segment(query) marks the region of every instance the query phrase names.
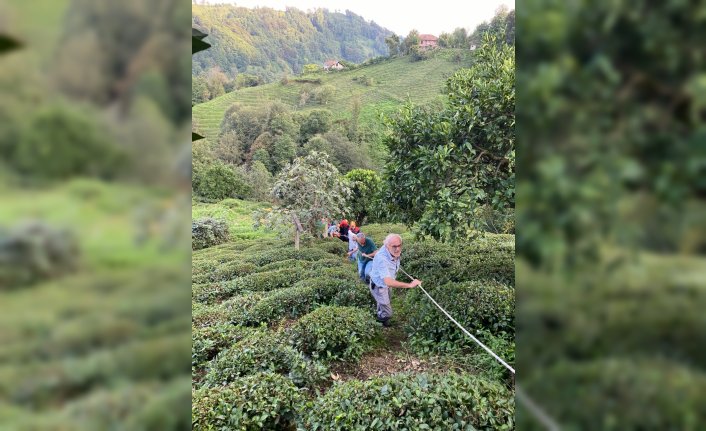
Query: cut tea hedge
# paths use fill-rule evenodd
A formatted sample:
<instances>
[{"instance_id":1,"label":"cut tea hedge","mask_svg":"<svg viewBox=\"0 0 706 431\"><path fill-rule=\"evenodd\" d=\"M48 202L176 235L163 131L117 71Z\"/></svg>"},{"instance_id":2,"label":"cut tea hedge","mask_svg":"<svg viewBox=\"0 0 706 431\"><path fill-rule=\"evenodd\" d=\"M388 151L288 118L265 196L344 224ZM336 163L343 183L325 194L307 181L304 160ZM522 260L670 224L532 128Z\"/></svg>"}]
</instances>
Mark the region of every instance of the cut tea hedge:
<instances>
[{"instance_id":1,"label":"cut tea hedge","mask_svg":"<svg viewBox=\"0 0 706 431\"><path fill-rule=\"evenodd\" d=\"M197 250L224 243L229 239L229 231L226 222L221 220L217 220L212 218L202 218L192 222L192 250Z\"/></svg>"},{"instance_id":2,"label":"cut tea hedge","mask_svg":"<svg viewBox=\"0 0 706 431\"><path fill-rule=\"evenodd\" d=\"M508 235L500 235L486 234L484 238L478 239L464 246L454 245L430 241L414 242L403 251L402 261L406 272L422 281L439 285L449 282L458 282L476 280L494 280L514 286L515 267L514 262L514 243L510 243L507 239Z\"/></svg>"},{"instance_id":3,"label":"cut tea hedge","mask_svg":"<svg viewBox=\"0 0 706 431\"><path fill-rule=\"evenodd\" d=\"M515 290L500 283L489 281L484 282L474 281L462 283L449 283L441 286L426 288L430 295L463 326L471 332L483 331L509 339L514 339ZM472 348L477 345L462 332L418 289L409 290L406 299L409 311L407 330L414 344L438 351L451 350L461 346Z\"/></svg>"},{"instance_id":4,"label":"cut tea hedge","mask_svg":"<svg viewBox=\"0 0 706 431\"><path fill-rule=\"evenodd\" d=\"M300 408L304 430L360 430L509 430L514 429L514 395L502 385L470 375L450 373L446 375L414 375L402 374L362 381L352 380L335 386L319 399L304 405Z\"/></svg>"},{"instance_id":5,"label":"cut tea hedge","mask_svg":"<svg viewBox=\"0 0 706 431\"><path fill-rule=\"evenodd\" d=\"M259 372L272 372L287 376L298 386L303 386L316 384L324 380L327 375L326 367L317 362L308 360L299 352L289 345L283 337L266 330L258 330L227 349L220 352L210 364L204 382L206 386L221 386L233 381L237 378Z\"/></svg>"},{"instance_id":6,"label":"cut tea hedge","mask_svg":"<svg viewBox=\"0 0 706 431\"><path fill-rule=\"evenodd\" d=\"M227 386L215 388L203 388L193 392L192 417L192 427L193 431L228 430L242 430L249 431L272 430L294 430L296 425L295 419L297 410L303 400L303 396L292 382L279 374L269 373L259 373L254 375L236 379Z\"/></svg>"},{"instance_id":7,"label":"cut tea hedge","mask_svg":"<svg viewBox=\"0 0 706 431\"><path fill-rule=\"evenodd\" d=\"M228 322L201 328L197 328L192 331L192 367L199 367L204 365L223 349L232 345L253 333L254 329L240 326L236 326Z\"/></svg>"},{"instance_id":8,"label":"cut tea hedge","mask_svg":"<svg viewBox=\"0 0 706 431\"><path fill-rule=\"evenodd\" d=\"M706 376L703 372L667 361L633 358L619 359L605 359L586 362L566 362L557 364L528 379L523 380L528 392L537 399L541 399L548 414L568 429L676 430L701 429L706 420ZM543 429L522 409L518 409L518 429L537 430Z\"/></svg>"},{"instance_id":9,"label":"cut tea hedge","mask_svg":"<svg viewBox=\"0 0 706 431\"><path fill-rule=\"evenodd\" d=\"M364 352L370 348L370 343L375 334L377 324L370 313L355 307L323 306L303 317L290 329L289 334L292 342L298 349L317 358L328 360L358 360Z\"/></svg>"}]
</instances>

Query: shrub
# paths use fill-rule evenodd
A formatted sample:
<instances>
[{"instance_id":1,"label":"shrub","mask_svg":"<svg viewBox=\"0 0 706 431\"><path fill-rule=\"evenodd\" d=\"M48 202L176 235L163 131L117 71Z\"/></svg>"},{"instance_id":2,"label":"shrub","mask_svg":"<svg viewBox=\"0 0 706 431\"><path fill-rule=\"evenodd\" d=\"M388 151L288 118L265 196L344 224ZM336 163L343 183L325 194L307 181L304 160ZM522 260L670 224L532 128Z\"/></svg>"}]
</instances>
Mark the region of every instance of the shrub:
<instances>
[{"instance_id":1,"label":"shrub","mask_svg":"<svg viewBox=\"0 0 706 431\"><path fill-rule=\"evenodd\" d=\"M310 262L307 266L312 274L316 274L316 271L321 271L329 269L337 268L341 267L342 260L339 258L332 257L330 258L322 259Z\"/></svg>"},{"instance_id":2,"label":"shrub","mask_svg":"<svg viewBox=\"0 0 706 431\"><path fill-rule=\"evenodd\" d=\"M289 269L295 268L299 270L310 267L311 262L297 259L286 259L279 261L273 262L260 267L254 272L262 272L273 271L286 268Z\"/></svg>"},{"instance_id":3,"label":"shrub","mask_svg":"<svg viewBox=\"0 0 706 431\"><path fill-rule=\"evenodd\" d=\"M226 317L227 321L237 325L243 322L246 314L249 310L262 300L268 297L272 293L268 292L252 292L242 295L240 295L234 298L229 299L219 304L219 307L223 309Z\"/></svg>"},{"instance_id":4,"label":"shrub","mask_svg":"<svg viewBox=\"0 0 706 431\"><path fill-rule=\"evenodd\" d=\"M322 305L330 304L344 306L357 306L368 307L373 303L367 288L354 281L341 280L329 277L319 277L321 278L305 279L300 281L290 288L281 289L276 291L266 298L259 302L247 312L244 323L248 325L257 325L261 323L269 323L285 317L294 318L301 316Z\"/></svg>"},{"instance_id":5,"label":"shrub","mask_svg":"<svg viewBox=\"0 0 706 431\"><path fill-rule=\"evenodd\" d=\"M205 385L212 387L226 384L240 377L260 372L271 372L287 376L298 386L304 386L310 384L316 384L324 380L327 372L326 367L317 362L309 361L286 342L279 334L264 330L258 330L225 350L220 352L210 364L208 371L204 379Z\"/></svg>"},{"instance_id":6,"label":"shrub","mask_svg":"<svg viewBox=\"0 0 706 431\"><path fill-rule=\"evenodd\" d=\"M287 379L281 375L270 373L260 373L250 376L236 379L227 386L216 388L204 388L193 392L192 417L192 429L196 431L219 429L227 429L251 431L268 430L294 430L296 412L303 399L298 389Z\"/></svg>"},{"instance_id":7,"label":"shrub","mask_svg":"<svg viewBox=\"0 0 706 431\"><path fill-rule=\"evenodd\" d=\"M381 246L382 246L384 238L390 233L395 233L403 235L403 239L408 231L407 227L402 224L396 224L386 223L384 224L372 224L364 226L361 226L361 230L369 237L373 238L374 241Z\"/></svg>"},{"instance_id":8,"label":"shrub","mask_svg":"<svg viewBox=\"0 0 706 431\"><path fill-rule=\"evenodd\" d=\"M297 251L297 250L288 247L284 248L281 247L276 249L270 249L257 253L245 258L244 261L252 263L259 266L263 266L270 263L287 259L295 259L312 261L330 257L328 253L317 249L309 248L303 248Z\"/></svg>"},{"instance_id":9,"label":"shrub","mask_svg":"<svg viewBox=\"0 0 706 431\"><path fill-rule=\"evenodd\" d=\"M218 323L212 326L201 328L192 329L192 367L198 367L202 366L224 348L231 346L251 333L255 329L232 325L229 321L224 323Z\"/></svg>"},{"instance_id":10,"label":"shrub","mask_svg":"<svg viewBox=\"0 0 706 431\"><path fill-rule=\"evenodd\" d=\"M266 292L290 286L302 278L307 274L305 269L291 268L284 268L282 269L259 273L254 273L228 281L193 286L193 299L199 302L211 303L228 298L239 293L248 291L255 292L259 291Z\"/></svg>"},{"instance_id":11,"label":"shrub","mask_svg":"<svg viewBox=\"0 0 706 431\"><path fill-rule=\"evenodd\" d=\"M370 307L374 302L367 287L359 282L357 277L348 275L341 277L332 276L333 272L326 272L313 278L305 279L296 283L293 287L306 287L313 288L316 293L316 302L320 304L326 304L357 307L364 308Z\"/></svg>"},{"instance_id":12,"label":"shrub","mask_svg":"<svg viewBox=\"0 0 706 431\"><path fill-rule=\"evenodd\" d=\"M247 325L257 326L262 323L269 323L277 319L285 317L294 318L307 313L315 306L317 293L312 287L299 286L301 287L292 287L278 290L266 299L261 301L248 311L244 319L244 324Z\"/></svg>"},{"instance_id":13,"label":"shrub","mask_svg":"<svg viewBox=\"0 0 706 431\"><path fill-rule=\"evenodd\" d=\"M113 178L129 164L127 153L110 138L110 134L98 116L85 109L60 104L40 109L36 112L16 144L10 162L22 173L30 177L52 180L57 179L66 179L77 176L88 176L106 178Z\"/></svg>"},{"instance_id":14,"label":"shrub","mask_svg":"<svg viewBox=\"0 0 706 431\"><path fill-rule=\"evenodd\" d=\"M364 352L370 348L370 343L375 334L377 325L369 312L353 307L325 306L315 310L302 318L289 330L291 342L300 350L315 357L322 357L328 360L357 360Z\"/></svg>"},{"instance_id":15,"label":"shrub","mask_svg":"<svg viewBox=\"0 0 706 431\"><path fill-rule=\"evenodd\" d=\"M213 219L214 218L202 218L192 222L192 250L197 250L220 244L228 241L229 237L229 231L225 221Z\"/></svg>"},{"instance_id":16,"label":"shrub","mask_svg":"<svg viewBox=\"0 0 706 431\"><path fill-rule=\"evenodd\" d=\"M212 282L227 281L256 272L258 268L254 264L229 261L219 265L209 272L200 276L198 279L199 281L203 280L203 282ZM193 278L192 276L192 281L196 281Z\"/></svg>"},{"instance_id":17,"label":"shrub","mask_svg":"<svg viewBox=\"0 0 706 431\"><path fill-rule=\"evenodd\" d=\"M515 294L514 289L495 282L479 282L472 281L461 283L451 283L426 289L435 300L464 327L473 334L480 330L510 339L514 339L514 322ZM453 350L464 346L473 348L477 345L461 331L417 288L408 292L406 299L409 306L407 330L414 345L425 350L433 349L438 351Z\"/></svg>"},{"instance_id":18,"label":"shrub","mask_svg":"<svg viewBox=\"0 0 706 431\"><path fill-rule=\"evenodd\" d=\"M406 272L422 281L439 285L449 282L458 282L474 280L493 280L514 286L514 236L486 234L467 244L450 244L440 243L432 240L415 242L403 250L402 260Z\"/></svg>"},{"instance_id":19,"label":"shrub","mask_svg":"<svg viewBox=\"0 0 706 431\"><path fill-rule=\"evenodd\" d=\"M665 361L632 359L605 359L583 363L564 362L556 365L525 381L527 392L536 399L541 400L547 412L566 429L699 429L698 424L706 423L706 375L689 368ZM522 408L518 413L518 429L539 430L540 426Z\"/></svg>"},{"instance_id":20,"label":"shrub","mask_svg":"<svg viewBox=\"0 0 706 431\"><path fill-rule=\"evenodd\" d=\"M244 198L248 196L250 191L245 179L240 176L229 166L219 161L205 167L201 170L194 172L193 186L196 193L205 198L212 200L222 200L231 197Z\"/></svg>"},{"instance_id":21,"label":"shrub","mask_svg":"<svg viewBox=\"0 0 706 431\"><path fill-rule=\"evenodd\" d=\"M5 287L21 286L56 277L72 272L78 267L79 249L78 241L72 233L66 230L57 229L40 222L31 222L19 226L12 231L0 231L0 286Z\"/></svg>"},{"instance_id":22,"label":"shrub","mask_svg":"<svg viewBox=\"0 0 706 431\"><path fill-rule=\"evenodd\" d=\"M706 351L702 347L706 341L706 315L701 308L693 305L706 303L706 291L696 277L680 276L677 261L671 260L652 260L647 268L640 264L606 275L596 271L580 274L582 279L591 281L585 285L572 285L558 277L542 277L525 270L524 284L534 293L518 302L518 326L522 325L523 330L518 332L519 358L533 357L533 365L546 364L568 356L576 360L592 359L598 356L618 356L628 354L658 355L702 368L706 362ZM553 342L546 344L548 338Z\"/></svg>"},{"instance_id":23,"label":"shrub","mask_svg":"<svg viewBox=\"0 0 706 431\"><path fill-rule=\"evenodd\" d=\"M336 385L323 396L302 406L300 410L303 428L309 430L449 430L453 429L496 430L514 429L514 396L509 390L497 383L466 374L450 374L443 375L412 375L402 374L363 381L353 380Z\"/></svg>"},{"instance_id":24,"label":"shrub","mask_svg":"<svg viewBox=\"0 0 706 431\"><path fill-rule=\"evenodd\" d=\"M218 304L206 304L202 302L192 301L192 326L197 327L208 326L215 323L222 322L232 322L236 324L242 323L243 317L247 311L259 301L268 296L269 292L250 292L226 300ZM200 298L200 295L207 295L202 287L199 291L194 291L193 298ZM199 285L193 285L195 289L199 289Z\"/></svg>"},{"instance_id":25,"label":"shrub","mask_svg":"<svg viewBox=\"0 0 706 431\"><path fill-rule=\"evenodd\" d=\"M309 245L312 247L326 252L332 254L339 256L344 256L347 251L347 243L341 241L336 238L328 238L323 240L318 241L314 241Z\"/></svg>"},{"instance_id":26,"label":"shrub","mask_svg":"<svg viewBox=\"0 0 706 431\"><path fill-rule=\"evenodd\" d=\"M227 321L225 310L220 305L207 305L197 302L192 302L192 333L195 327L196 328L206 327L218 323Z\"/></svg>"}]
</instances>

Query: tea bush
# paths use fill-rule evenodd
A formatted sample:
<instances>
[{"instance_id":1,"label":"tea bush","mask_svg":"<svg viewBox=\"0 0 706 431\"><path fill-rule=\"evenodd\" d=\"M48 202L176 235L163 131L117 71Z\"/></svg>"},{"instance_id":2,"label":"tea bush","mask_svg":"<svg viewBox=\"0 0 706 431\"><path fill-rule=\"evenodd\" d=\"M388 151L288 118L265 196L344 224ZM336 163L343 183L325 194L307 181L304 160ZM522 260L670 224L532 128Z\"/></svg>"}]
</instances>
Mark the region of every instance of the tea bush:
<instances>
[{"instance_id":1,"label":"tea bush","mask_svg":"<svg viewBox=\"0 0 706 431\"><path fill-rule=\"evenodd\" d=\"M209 305L198 302L192 302L192 333L197 328L206 327L220 322L224 322L227 320L225 310L219 305Z\"/></svg>"},{"instance_id":2,"label":"tea bush","mask_svg":"<svg viewBox=\"0 0 706 431\"><path fill-rule=\"evenodd\" d=\"M373 301L366 287L354 281L344 280L327 277L301 279L290 288L279 289L266 298L256 304L253 308L248 311L244 321L246 325L258 325L262 323L270 323L284 317L295 318L308 313L319 306L328 304L346 306L358 306L369 307Z\"/></svg>"},{"instance_id":3,"label":"tea bush","mask_svg":"<svg viewBox=\"0 0 706 431\"><path fill-rule=\"evenodd\" d=\"M307 275L306 269L288 268L284 268L278 270L251 274L228 281L203 285L193 285L193 299L198 302L211 303L228 298L238 293L249 291L270 291L285 287L289 287Z\"/></svg>"},{"instance_id":4,"label":"tea bush","mask_svg":"<svg viewBox=\"0 0 706 431\"><path fill-rule=\"evenodd\" d=\"M396 233L403 236L403 240L410 237L407 227L403 224L395 224L388 223L384 224L372 224L359 227L367 236L373 238L376 244L382 246L384 238L390 233Z\"/></svg>"},{"instance_id":5,"label":"tea bush","mask_svg":"<svg viewBox=\"0 0 706 431\"><path fill-rule=\"evenodd\" d=\"M0 379L0 396L19 404L31 404L37 407L53 405L69 397L75 397L119 379L127 381L145 379L164 379L186 374L184 359L188 349L184 342L185 338L182 333L153 339L140 340L133 343L125 344L113 349L104 349L88 355L59 362L33 363L12 368L13 373Z\"/></svg>"},{"instance_id":6,"label":"tea bush","mask_svg":"<svg viewBox=\"0 0 706 431\"><path fill-rule=\"evenodd\" d=\"M296 430L295 420L297 409L303 401L303 396L294 384L286 378L278 374L266 372L236 379L227 386L215 388L203 388L193 392L192 417L192 429L195 431L220 429L252 431L269 430Z\"/></svg>"},{"instance_id":7,"label":"tea bush","mask_svg":"<svg viewBox=\"0 0 706 431\"><path fill-rule=\"evenodd\" d=\"M220 351L234 344L252 333L255 329L234 325L228 321L224 323L218 323L212 326L194 329L192 332L192 367L200 367L213 358Z\"/></svg>"},{"instance_id":8,"label":"tea bush","mask_svg":"<svg viewBox=\"0 0 706 431\"><path fill-rule=\"evenodd\" d=\"M293 287L308 287L313 289L316 294L316 301L321 304L328 304L344 306L368 307L371 303L372 299L367 287L359 282L357 278L346 274L346 277L332 277L330 273L327 273L302 280L296 283Z\"/></svg>"},{"instance_id":9,"label":"tea bush","mask_svg":"<svg viewBox=\"0 0 706 431\"><path fill-rule=\"evenodd\" d=\"M378 325L369 312L354 307L324 306L315 310L298 320L296 324L290 328L289 334L292 344L300 350L317 358L322 358L328 360L357 360L364 352L370 348L370 343L375 335Z\"/></svg>"},{"instance_id":10,"label":"tea bush","mask_svg":"<svg viewBox=\"0 0 706 431\"><path fill-rule=\"evenodd\" d=\"M314 269L313 267L310 274L316 277L326 277L334 279L343 280L353 282L359 282L359 279L357 275L357 271L351 264L347 264L342 266L340 264L334 267L318 268Z\"/></svg>"},{"instance_id":11,"label":"tea bush","mask_svg":"<svg viewBox=\"0 0 706 431\"><path fill-rule=\"evenodd\" d=\"M230 322L236 325L241 324L246 312L261 300L268 296L269 292L253 292L231 298L219 304L211 305L195 302L192 303L192 328L206 327L214 324Z\"/></svg>"},{"instance_id":12,"label":"tea bush","mask_svg":"<svg viewBox=\"0 0 706 431\"><path fill-rule=\"evenodd\" d=\"M303 287L293 287L281 289L275 292L266 299L261 301L248 311L244 319L243 325L259 326L262 323L268 323L285 317L294 318L307 313L316 305L317 293L314 288L301 286Z\"/></svg>"},{"instance_id":13,"label":"tea bush","mask_svg":"<svg viewBox=\"0 0 706 431\"><path fill-rule=\"evenodd\" d=\"M16 227L11 230L0 229L0 287L17 287L61 276L72 272L77 268L79 260L79 245L75 236L67 230L55 228L41 222L31 222Z\"/></svg>"},{"instance_id":14,"label":"tea bush","mask_svg":"<svg viewBox=\"0 0 706 431\"><path fill-rule=\"evenodd\" d=\"M213 282L228 281L238 277L250 274L257 271L257 266L251 263L231 262L226 262L214 267L208 271L204 271L197 275L192 274L192 283L200 283L198 284Z\"/></svg>"},{"instance_id":15,"label":"tea bush","mask_svg":"<svg viewBox=\"0 0 706 431\"><path fill-rule=\"evenodd\" d=\"M225 350L221 351L210 364L204 380L205 385L213 387L227 384L239 377L265 371L281 374L288 377L298 386L312 385L323 381L327 374L326 367L317 362L308 360L299 352L289 345L281 335L265 330L258 330Z\"/></svg>"},{"instance_id":16,"label":"tea bush","mask_svg":"<svg viewBox=\"0 0 706 431\"><path fill-rule=\"evenodd\" d=\"M310 247L321 250L334 255L340 256L344 256L348 249L348 243L341 241L337 238L326 238L326 239L314 241L311 242Z\"/></svg>"},{"instance_id":17,"label":"tea bush","mask_svg":"<svg viewBox=\"0 0 706 431\"><path fill-rule=\"evenodd\" d=\"M330 257L330 254L318 249L310 248L302 248L298 251L293 248L279 246L273 250L271 246L269 249L251 254L244 259L244 262L249 262L254 264L260 266L287 259L293 259L313 261Z\"/></svg>"},{"instance_id":18,"label":"tea bush","mask_svg":"<svg viewBox=\"0 0 706 431\"><path fill-rule=\"evenodd\" d=\"M449 282L459 282L473 280L494 280L514 286L515 267L514 262L514 242L510 242L511 235L486 234L481 237L467 244L447 244L429 240L412 243L409 247L405 247L402 258L403 266L406 272L420 280L439 285Z\"/></svg>"},{"instance_id":19,"label":"tea bush","mask_svg":"<svg viewBox=\"0 0 706 431\"><path fill-rule=\"evenodd\" d=\"M699 429L701 424L706 423L706 375L691 368L661 360L626 358L620 359L612 358L577 363L568 362L560 363L523 382L528 393L536 399L541 400L544 408L557 422L567 429ZM536 430L543 429L522 409L518 409L518 429Z\"/></svg>"},{"instance_id":20,"label":"tea bush","mask_svg":"<svg viewBox=\"0 0 706 431\"><path fill-rule=\"evenodd\" d=\"M259 266L255 272L264 272L277 270L284 269L296 268L300 270L304 268L308 268L311 263L310 261L301 260L297 259L284 259L286 260L277 261L267 264L263 266Z\"/></svg>"},{"instance_id":21,"label":"tea bush","mask_svg":"<svg viewBox=\"0 0 706 431\"><path fill-rule=\"evenodd\" d=\"M450 373L442 375L417 375L401 374L363 381L353 380L335 385L324 395L301 406L300 412L303 429L311 430L423 430L514 430L514 394L502 385L471 375Z\"/></svg>"},{"instance_id":22,"label":"tea bush","mask_svg":"<svg viewBox=\"0 0 706 431\"><path fill-rule=\"evenodd\" d=\"M485 331L494 335L510 339L514 338L514 323L515 293L514 289L496 282L487 282L470 281L462 283L450 283L440 286L425 288L436 301L463 326L470 332ZM407 329L413 345L424 350L434 350L438 351L453 350L463 346L471 348L477 345L461 331L428 299L420 289L409 290L406 299L409 311Z\"/></svg>"},{"instance_id":23,"label":"tea bush","mask_svg":"<svg viewBox=\"0 0 706 431\"><path fill-rule=\"evenodd\" d=\"M197 250L202 249L227 242L229 238L229 232L227 224L224 221L211 218L204 218L192 221L192 250Z\"/></svg>"},{"instance_id":24,"label":"tea bush","mask_svg":"<svg viewBox=\"0 0 706 431\"><path fill-rule=\"evenodd\" d=\"M549 364L559 358L569 356L578 360L588 360L600 355L611 356L642 354L669 358L706 370L706 351L702 347L706 342L706 313L694 304L706 304L706 288L693 276L693 285L689 285L687 277L670 281L659 280L659 274L667 269L646 270L642 276L631 272L603 277L597 274L585 275L585 279L592 275L590 286L574 286L570 289L561 281L527 276L527 283L534 293L518 304L518 326L523 328L518 334L518 344L522 352L520 358L533 357L533 365ZM546 344L548 338L553 342Z\"/></svg>"}]
</instances>

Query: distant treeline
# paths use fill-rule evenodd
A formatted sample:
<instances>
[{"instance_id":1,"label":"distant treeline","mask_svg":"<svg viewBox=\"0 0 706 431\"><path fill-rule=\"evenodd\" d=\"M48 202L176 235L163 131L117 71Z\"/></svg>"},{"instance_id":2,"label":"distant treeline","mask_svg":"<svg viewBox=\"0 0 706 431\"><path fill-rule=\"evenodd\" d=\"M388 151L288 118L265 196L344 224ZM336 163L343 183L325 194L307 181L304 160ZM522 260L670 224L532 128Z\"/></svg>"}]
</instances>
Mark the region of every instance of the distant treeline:
<instances>
[{"instance_id":1,"label":"distant treeline","mask_svg":"<svg viewBox=\"0 0 706 431\"><path fill-rule=\"evenodd\" d=\"M193 57L192 72L195 76L203 74L216 67L230 78L242 73L253 75L266 82L270 82L285 74L300 73L304 65L310 63L323 63L327 58L359 63L369 58L387 54L386 39L392 32L349 11L342 13L330 12L325 8L307 13L291 7L284 11L265 8L252 9L231 5L193 5L192 26L210 35L206 38L213 47Z\"/></svg>"}]
</instances>

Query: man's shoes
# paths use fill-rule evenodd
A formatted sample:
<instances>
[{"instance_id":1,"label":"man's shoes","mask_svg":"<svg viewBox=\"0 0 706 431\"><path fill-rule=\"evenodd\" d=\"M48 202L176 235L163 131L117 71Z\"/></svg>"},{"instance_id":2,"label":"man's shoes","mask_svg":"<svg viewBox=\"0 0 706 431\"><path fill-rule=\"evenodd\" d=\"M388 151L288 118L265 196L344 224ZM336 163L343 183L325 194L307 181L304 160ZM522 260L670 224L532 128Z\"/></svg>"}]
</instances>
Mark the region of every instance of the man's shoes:
<instances>
[{"instance_id":1,"label":"man's shoes","mask_svg":"<svg viewBox=\"0 0 706 431\"><path fill-rule=\"evenodd\" d=\"M384 327L388 327L392 326L391 321L390 323L390 318L384 319L382 319L378 318L377 321L381 323Z\"/></svg>"}]
</instances>

